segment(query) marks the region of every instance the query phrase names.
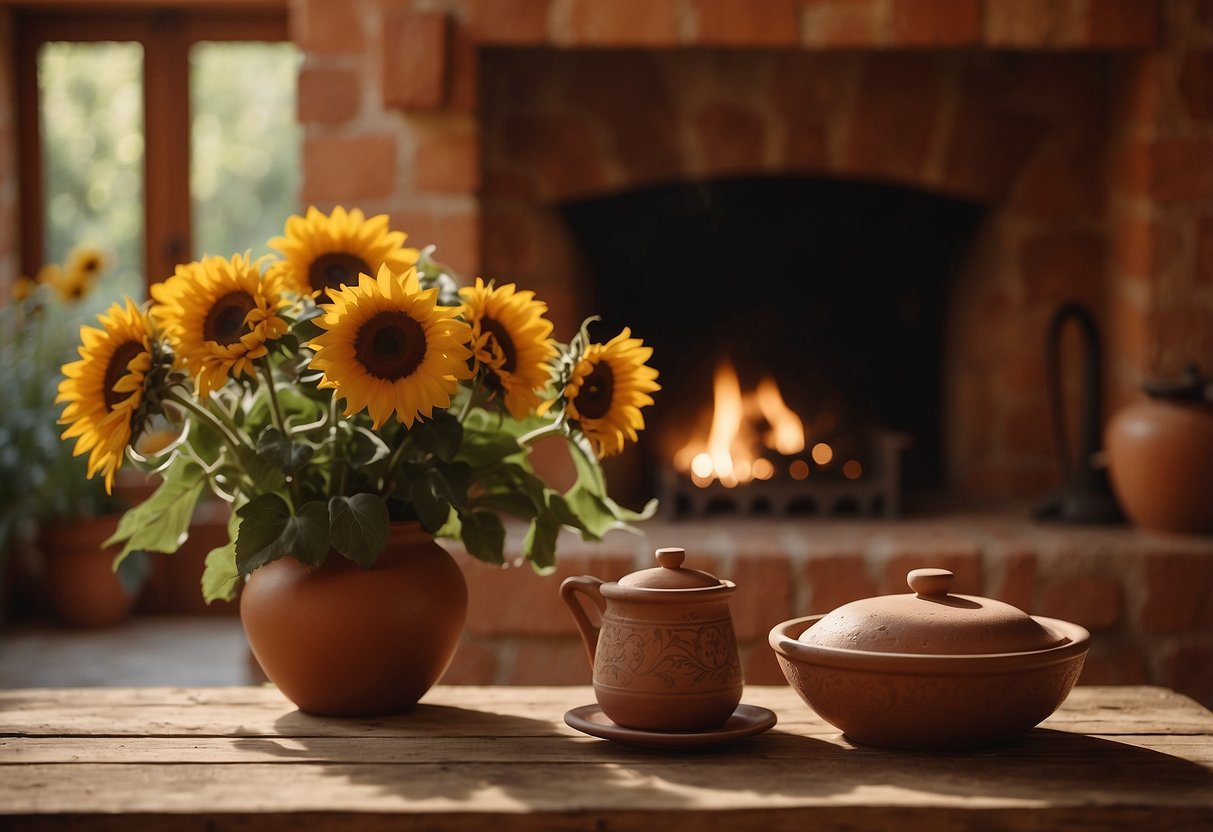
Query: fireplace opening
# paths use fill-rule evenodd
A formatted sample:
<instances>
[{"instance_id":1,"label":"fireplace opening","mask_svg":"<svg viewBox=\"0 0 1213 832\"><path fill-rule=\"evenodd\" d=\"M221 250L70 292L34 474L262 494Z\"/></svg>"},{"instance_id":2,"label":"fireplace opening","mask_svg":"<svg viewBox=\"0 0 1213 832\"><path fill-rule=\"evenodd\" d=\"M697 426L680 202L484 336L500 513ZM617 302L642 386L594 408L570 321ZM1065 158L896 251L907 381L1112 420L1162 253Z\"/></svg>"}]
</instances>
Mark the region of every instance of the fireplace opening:
<instances>
[{"instance_id":1,"label":"fireplace opening","mask_svg":"<svg viewBox=\"0 0 1213 832\"><path fill-rule=\"evenodd\" d=\"M898 490L908 498L944 492L942 418L946 320L950 287L984 213L980 204L887 184L814 178L756 177L659 186L566 204L561 209L591 279L592 307L602 315L601 332L607 337L626 325L655 349L652 364L661 372L658 405L648 411L637 464L607 470L626 501L661 495L675 514L742 510L757 513L824 513L820 492L798 492L796 484L840 483L831 512L888 513L889 500L877 494L872 504L846 483L879 475L890 441L896 446ZM718 427L722 372L733 375L739 425L767 449L725 456L726 471L705 468ZM775 446L776 420L750 395L774 387L779 404L799 419L805 444Z\"/></svg>"}]
</instances>

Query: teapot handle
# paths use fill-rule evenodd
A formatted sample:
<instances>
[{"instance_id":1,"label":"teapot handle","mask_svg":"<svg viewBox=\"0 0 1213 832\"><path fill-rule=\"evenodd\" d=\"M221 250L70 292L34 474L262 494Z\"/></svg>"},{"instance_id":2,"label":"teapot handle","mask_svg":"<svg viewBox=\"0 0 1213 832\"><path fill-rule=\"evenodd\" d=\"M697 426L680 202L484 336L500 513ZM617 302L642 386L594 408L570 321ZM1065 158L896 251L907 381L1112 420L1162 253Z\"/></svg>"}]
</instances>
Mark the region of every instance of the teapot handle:
<instances>
[{"instance_id":1,"label":"teapot handle","mask_svg":"<svg viewBox=\"0 0 1213 832\"><path fill-rule=\"evenodd\" d=\"M563 580L560 590L561 597L568 606L583 639L591 667L594 665L599 632L599 628L592 623L581 601L574 596L579 592L590 598L598 608L600 614L605 612L605 600L600 589L604 581L591 576L574 576Z\"/></svg>"}]
</instances>

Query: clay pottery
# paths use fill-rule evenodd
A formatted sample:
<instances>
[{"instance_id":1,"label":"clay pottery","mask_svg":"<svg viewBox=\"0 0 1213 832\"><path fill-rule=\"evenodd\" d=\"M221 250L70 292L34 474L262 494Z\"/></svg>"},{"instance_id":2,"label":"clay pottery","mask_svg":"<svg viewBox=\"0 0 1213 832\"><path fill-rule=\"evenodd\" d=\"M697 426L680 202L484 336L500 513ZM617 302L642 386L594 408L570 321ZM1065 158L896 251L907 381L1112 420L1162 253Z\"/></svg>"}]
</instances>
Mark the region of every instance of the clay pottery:
<instances>
[{"instance_id":1,"label":"clay pottery","mask_svg":"<svg viewBox=\"0 0 1213 832\"><path fill-rule=\"evenodd\" d=\"M406 712L442 677L456 651L466 617L468 593L463 575L449 554L417 523L398 523L392 525L387 546L370 569L356 565L333 550L319 567L309 567L288 556L253 571L241 593L240 614L252 652L269 679L303 712L336 716L373 716Z\"/></svg>"},{"instance_id":2,"label":"clay pottery","mask_svg":"<svg viewBox=\"0 0 1213 832\"><path fill-rule=\"evenodd\" d=\"M727 603L736 586L704 572L682 567L686 552L679 548L657 549L657 567L633 573L614 583L589 576L570 577L561 584L561 595L571 611L585 644L593 670L593 689L604 715L624 728L652 731L701 731L721 727L740 703L743 684L736 639ZM601 618L600 627L593 624L578 595L585 596L594 604Z\"/></svg>"},{"instance_id":3,"label":"clay pottery","mask_svg":"<svg viewBox=\"0 0 1213 832\"><path fill-rule=\"evenodd\" d=\"M114 625L128 619L137 598L134 593L125 588L113 569L113 561L118 552L117 547L103 548L102 543L116 532L120 514L92 518L78 518L45 524L39 530L37 546L45 559L48 590L57 618L67 624L80 627L97 627Z\"/></svg>"},{"instance_id":4,"label":"clay pottery","mask_svg":"<svg viewBox=\"0 0 1213 832\"><path fill-rule=\"evenodd\" d=\"M1107 427L1105 441L1110 480L1122 508L1135 525L1151 530L1196 533L1213 531L1213 402L1208 399L1209 383L1192 369L1184 377L1174 382L1149 382L1144 387L1148 399L1126 406L1114 414Z\"/></svg>"},{"instance_id":5,"label":"clay pottery","mask_svg":"<svg viewBox=\"0 0 1213 832\"><path fill-rule=\"evenodd\" d=\"M1006 742L1038 724L1057 709L1076 683L1089 647L1089 632L1076 624L1027 614L997 600L950 593L953 573L940 569L911 570L907 579L913 594L888 596L851 602L827 614L787 620L772 629L768 638L789 683L814 712L857 742L883 747L924 750L974 748Z\"/></svg>"}]
</instances>

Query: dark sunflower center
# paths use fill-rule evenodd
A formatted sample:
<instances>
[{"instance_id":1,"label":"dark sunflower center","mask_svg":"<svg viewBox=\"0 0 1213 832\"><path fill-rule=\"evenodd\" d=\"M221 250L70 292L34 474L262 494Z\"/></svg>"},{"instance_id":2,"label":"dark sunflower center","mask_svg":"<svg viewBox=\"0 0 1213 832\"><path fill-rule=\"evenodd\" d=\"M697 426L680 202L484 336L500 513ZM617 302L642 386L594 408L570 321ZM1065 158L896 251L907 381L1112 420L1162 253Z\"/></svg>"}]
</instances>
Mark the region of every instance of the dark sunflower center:
<instances>
[{"instance_id":1,"label":"dark sunflower center","mask_svg":"<svg viewBox=\"0 0 1213 832\"><path fill-rule=\"evenodd\" d=\"M321 255L314 260L309 269L308 277L309 283L314 290L336 289L344 285L356 284L360 273L371 274L370 266L358 256L344 252L329 252Z\"/></svg>"},{"instance_id":2,"label":"dark sunflower center","mask_svg":"<svg viewBox=\"0 0 1213 832\"><path fill-rule=\"evenodd\" d=\"M130 396L131 392L115 392L114 387L122 377L128 373L127 364L145 349L138 341L126 341L117 347L111 357L105 371L103 393L104 402L107 412L112 411L116 405Z\"/></svg>"},{"instance_id":3,"label":"dark sunflower center","mask_svg":"<svg viewBox=\"0 0 1213 832\"><path fill-rule=\"evenodd\" d=\"M95 257L89 257L80 262L80 269L86 273L91 273L97 271L100 267L100 260Z\"/></svg>"},{"instance_id":4,"label":"dark sunflower center","mask_svg":"<svg viewBox=\"0 0 1213 832\"><path fill-rule=\"evenodd\" d=\"M612 369L607 362L601 360L585 378L576 397L577 410L583 418L597 419L603 417L610 411L613 395L614 379Z\"/></svg>"},{"instance_id":5,"label":"dark sunflower center","mask_svg":"<svg viewBox=\"0 0 1213 832\"><path fill-rule=\"evenodd\" d=\"M491 318L486 317L481 322L481 327L491 334L497 345L501 349L504 360L503 364L499 369L510 373L514 372L517 365L517 353L515 345L504 326L499 322Z\"/></svg>"},{"instance_id":6,"label":"dark sunflower center","mask_svg":"<svg viewBox=\"0 0 1213 832\"><path fill-rule=\"evenodd\" d=\"M390 311L377 314L361 326L355 339L355 350L357 358L370 374L384 380L393 381L412 375L425 357L427 343L424 330L418 322L404 312Z\"/></svg>"},{"instance_id":7,"label":"dark sunflower center","mask_svg":"<svg viewBox=\"0 0 1213 832\"><path fill-rule=\"evenodd\" d=\"M203 336L205 340L216 342L223 346L227 346L237 341L251 329L245 325L245 318L249 312L255 308L255 301L246 291L233 291L219 298L212 306L205 319Z\"/></svg>"}]
</instances>

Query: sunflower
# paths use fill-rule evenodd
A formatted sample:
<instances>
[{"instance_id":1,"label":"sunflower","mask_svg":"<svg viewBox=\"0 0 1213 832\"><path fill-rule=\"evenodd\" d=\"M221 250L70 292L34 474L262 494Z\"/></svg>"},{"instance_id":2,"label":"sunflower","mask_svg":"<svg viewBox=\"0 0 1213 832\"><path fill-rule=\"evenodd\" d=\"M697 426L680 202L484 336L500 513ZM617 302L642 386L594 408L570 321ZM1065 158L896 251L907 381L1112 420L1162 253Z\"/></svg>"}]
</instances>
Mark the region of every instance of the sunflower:
<instances>
[{"instance_id":1,"label":"sunflower","mask_svg":"<svg viewBox=\"0 0 1213 832\"><path fill-rule=\"evenodd\" d=\"M326 314L315 319L325 331L308 344L317 351L310 365L324 374L319 386L336 390L336 395L346 400L346 416L368 409L376 429L394 414L409 428L418 417L429 417L434 407L448 407L459 382L472 376L472 369L468 366L470 327L456 317L460 309L436 305L437 289L421 290L415 267L398 276L384 264L375 278L363 273L356 284L329 291L333 303L321 305Z\"/></svg>"},{"instance_id":2,"label":"sunflower","mask_svg":"<svg viewBox=\"0 0 1213 832\"><path fill-rule=\"evenodd\" d=\"M224 384L228 376L255 375L253 361L268 354L268 344L284 334L289 326L277 313L289 303L283 297L280 281L260 274L262 259L253 262L247 255L234 255L230 260L217 256L177 267L173 277L150 288L156 304L152 310L153 317L163 325L166 334L195 384L199 396L204 397Z\"/></svg>"},{"instance_id":3,"label":"sunflower","mask_svg":"<svg viewBox=\"0 0 1213 832\"><path fill-rule=\"evenodd\" d=\"M626 438L636 442L644 423L640 408L654 403L650 395L661 388L656 381L659 372L645 365L653 350L644 346L642 340L631 338L630 330L626 327L621 333L606 344L593 344L588 347L574 368L564 392L569 417L578 424L601 459L621 452Z\"/></svg>"},{"instance_id":4,"label":"sunflower","mask_svg":"<svg viewBox=\"0 0 1213 832\"><path fill-rule=\"evenodd\" d=\"M546 304L535 299L532 291L516 291L514 283L495 288L477 277L475 286L462 288L459 293L463 301L462 314L472 327L471 337L475 360L489 370L489 387L503 392L506 408L514 418L521 420L531 413L541 401L537 391L548 383L550 376L549 363L558 353L550 336L554 326L543 316L548 308Z\"/></svg>"},{"instance_id":5,"label":"sunflower","mask_svg":"<svg viewBox=\"0 0 1213 832\"><path fill-rule=\"evenodd\" d=\"M67 403L58 423L70 426L62 435L63 439L77 438L73 454L78 456L89 452L87 475L90 479L99 471L104 473L106 492L111 492L115 473L121 464L124 451L137 428L146 385L153 365L152 325L148 315L128 298L124 307L116 303L97 318L103 328L81 326L80 359L62 367L65 377L59 384L56 404Z\"/></svg>"},{"instance_id":6,"label":"sunflower","mask_svg":"<svg viewBox=\"0 0 1213 832\"><path fill-rule=\"evenodd\" d=\"M30 298L37 289L38 285L37 280L24 276L20 276L16 281L11 288L11 299L16 302L22 302Z\"/></svg>"},{"instance_id":7,"label":"sunflower","mask_svg":"<svg viewBox=\"0 0 1213 832\"><path fill-rule=\"evenodd\" d=\"M278 250L286 259L275 264L270 270L283 278L289 288L299 293L316 297L326 290L331 293L342 286L356 284L360 274L374 274L385 264L393 273L401 274L419 261L419 251L403 247L407 234L388 230L388 216L380 215L367 219L359 209L348 211L338 205L328 217L312 205L304 217L293 215L285 222L285 235L270 239L269 246Z\"/></svg>"}]
</instances>

